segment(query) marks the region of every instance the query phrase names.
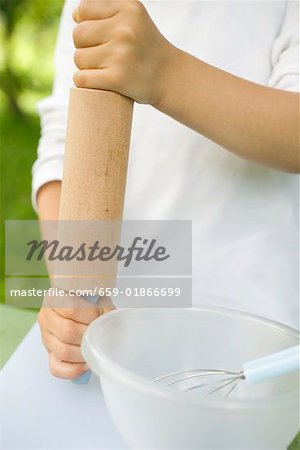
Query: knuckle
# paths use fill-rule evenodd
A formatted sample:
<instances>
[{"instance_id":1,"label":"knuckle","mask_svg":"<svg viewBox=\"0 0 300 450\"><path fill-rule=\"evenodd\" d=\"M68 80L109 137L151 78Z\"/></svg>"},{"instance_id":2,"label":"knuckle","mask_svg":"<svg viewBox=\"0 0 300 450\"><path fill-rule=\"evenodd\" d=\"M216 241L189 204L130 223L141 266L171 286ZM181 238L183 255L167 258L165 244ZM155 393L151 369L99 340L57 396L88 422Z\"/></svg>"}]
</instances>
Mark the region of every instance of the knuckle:
<instances>
[{"instance_id":1,"label":"knuckle","mask_svg":"<svg viewBox=\"0 0 300 450\"><path fill-rule=\"evenodd\" d=\"M144 9L144 7L142 3L140 1L136 0L133 0L126 2L126 8L131 15L134 14L138 15L142 13Z\"/></svg>"},{"instance_id":2,"label":"knuckle","mask_svg":"<svg viewBox=\"0 0 300 450\"><path fill-rule=\"evenodd\" d=\"M73 79L74 83L77 87L81 87L83 88L87 86L87 82L86 75L79 70L80 71L75 72L73 76Z\"/></svg>"},{"instance_id":3,"label":"knuckle","mask_svg":"<svg viewBox=\"0 0 300 450\"><path fill-rule=\"evenodd\" d=\"M77 49L74 53L73 59L75 64L79 69L82 68L82 51L79 49Z\"/></svg>"},{"instance_id":4,"label":"knuckle","mask_svg":"<svg viewBox=\"0 0 300 450\"><path fill-rule=\"evenodd\" d=\"M87 29L89 28L87 23L85 22L81 22L74 28L73 33L73 41L76 47L80 46L86 34Z\"/></svg>"},{"instance_id":5,"label":"knuckle","mask_svg":"<svg viewBox=\"0 0 300 450\"><path fill-rule=\"evenodd\" d=\"M117 35L117 39L122 43L132 43L136 38L135 27L131 24L128 23L126 24L119 25L116 35Z\"/></svg>"},{"instance_id":6,"label":"knuckle","mask_svg":"<svg viewBox=\"0 0 300 450\"><path fill-rule=\"evenodd\" d=\"M77 47L81 40L81 36L82 36L80 24L74 28L72 35L73 39L73 40L75 47Z\"/></svg>"},{"instance_id":7,"label":"knuckle","mask_svg":"<svg viewBox=\"0 0 300 450\"><path fill-rule=\"evenodd\" d=\"M57 364L54 360L50 358L49 361L49 368L51 375L53 375L55 377L60 377L60 372L59 368Z\"/></svg>"},{"instance_id":8,"label":"knuckle","mask_svg":"<svg viewBox=\"0 0 300 450\"><path fill-rule=\"evenodd\" d=\"M89 0L81 0L78 7L78 16L79 20L84 20L87 16L89 9Z\"/></svg>"},{"instance_id":9,"label":"knuckle","mask_svg":"<svg viewBox=\"0 0 300 450\"><path fill-rule=\"evenodd\" d=\"M145 17L146 10L143 4L139 1L133 1L131 5L131 9L130 13L134 24L135 24L138 26L142 23Z\"/></svg>"}]
</instances>

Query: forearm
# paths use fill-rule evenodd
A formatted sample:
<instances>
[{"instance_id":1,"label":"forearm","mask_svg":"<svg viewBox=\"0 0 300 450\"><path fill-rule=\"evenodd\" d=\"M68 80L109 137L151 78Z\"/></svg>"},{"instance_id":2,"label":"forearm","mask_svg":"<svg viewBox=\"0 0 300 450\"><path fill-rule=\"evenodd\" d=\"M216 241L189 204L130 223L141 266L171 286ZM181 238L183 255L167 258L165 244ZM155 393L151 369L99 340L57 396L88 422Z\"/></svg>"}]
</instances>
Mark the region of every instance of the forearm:
<instances>
[{"instance_id":1,"label":"forearm","mask_svg":"<svg viewBox=\"0 0 300 450\"><path fill-rule=\"evenodd\" d=\"M212 140L241 157L280 170L290 172L300 172L299 139L299 94L262 86L245 80L213 67L174 47L172 51L171 65L162 95L154 106L163 112Z\"/></svg>"}]
</instances>

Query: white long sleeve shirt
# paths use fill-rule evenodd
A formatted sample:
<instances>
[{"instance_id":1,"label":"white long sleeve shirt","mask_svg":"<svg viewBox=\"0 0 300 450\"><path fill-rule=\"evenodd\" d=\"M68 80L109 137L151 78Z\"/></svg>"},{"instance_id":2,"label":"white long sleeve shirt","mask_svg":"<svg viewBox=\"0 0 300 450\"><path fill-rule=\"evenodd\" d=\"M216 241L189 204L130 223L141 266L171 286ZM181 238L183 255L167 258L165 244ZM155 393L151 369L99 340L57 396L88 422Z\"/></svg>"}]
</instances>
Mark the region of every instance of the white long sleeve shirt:
<instances>
[{"instance_id":1,"label":"white long sleeve shirt","mask_svg":"<svg viewBox=\"0 0 300 450\"><path fill-rule=\"evenodd\" d=\"M298 225L299 197L298 176L272 170L242 159L149 106L135 104L125 204L125 219L193 219L193 304L215 305L247 311L298 327ZM210 64L251 81L281 89L299 91L299 2L294 0L260 1L152 1L144 3L152 18L165 37L175 45ZM36 193L41 186L49 181L62 179L63 158L69 88L73 85L72 78L74 72L72 32L74 25L70 14L78 2L68 0L64 6L55 53L55 77L52 95L38 104L42 129L38 149L38 157L33 167L33 204L36 208Z\"/></svg>"}]
</instances>

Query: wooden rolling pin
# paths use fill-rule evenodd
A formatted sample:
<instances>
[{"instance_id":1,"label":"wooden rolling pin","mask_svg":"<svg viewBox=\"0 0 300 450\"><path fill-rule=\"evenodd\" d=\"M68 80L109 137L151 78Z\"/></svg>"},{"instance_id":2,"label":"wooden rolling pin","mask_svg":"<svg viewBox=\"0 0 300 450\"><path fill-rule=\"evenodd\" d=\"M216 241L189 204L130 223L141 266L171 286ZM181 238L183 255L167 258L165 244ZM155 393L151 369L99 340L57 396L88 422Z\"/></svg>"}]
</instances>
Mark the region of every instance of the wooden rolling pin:
<instances>
[{"instance_id":1,"label":"wooden rolling pin","mask_svg":"<svg viewBox=\"0 0 300 450\"><path fill-rule=\"evenodd\" d=\"M76 88L72 88L70 92L68 120L65 147L64 166L60 206L59 220L86 221L118 220L122 219L125 191L133 107L133 100L116 93L105 91ZM77 383L85 383L89 377L88 373L78 379ZM99 296L88 299L97 302Z\"/></svg>"},{"instance_id":2,"label":"wooden rolling pin","mask_svg":"<svg viewBox=\"0 0 300 450\"><path fill-rule=\"evenodd\" d=\"M60 205L59 220L117 220L122 218L124 201L133 107L133 100L116 93L105 91L77 88L72 88L70 92L68 120L65 148L63 178Z\"/></svg>"}]
</instances>

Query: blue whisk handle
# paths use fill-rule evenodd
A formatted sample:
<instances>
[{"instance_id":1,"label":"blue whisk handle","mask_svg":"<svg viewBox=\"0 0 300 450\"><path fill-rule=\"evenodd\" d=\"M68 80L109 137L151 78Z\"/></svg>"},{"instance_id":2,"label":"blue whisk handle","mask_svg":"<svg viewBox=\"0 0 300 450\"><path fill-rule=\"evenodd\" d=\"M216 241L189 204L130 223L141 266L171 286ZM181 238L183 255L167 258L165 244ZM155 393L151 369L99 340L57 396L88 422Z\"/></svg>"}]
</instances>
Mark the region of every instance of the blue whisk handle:
<instances>
[{"instance_id":1,"label":"blue whisk handle","mask_svg":"<svg viewBox=\"0 0 300 450\"><path fill-rule=\"evenodd\" d=\"M300 345L297 345L261 358L245 363L243 367L244 374L246 379L249 384L254 384L295 371L300 370Z\"/></svg>"}]
</instances>

